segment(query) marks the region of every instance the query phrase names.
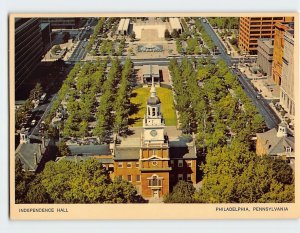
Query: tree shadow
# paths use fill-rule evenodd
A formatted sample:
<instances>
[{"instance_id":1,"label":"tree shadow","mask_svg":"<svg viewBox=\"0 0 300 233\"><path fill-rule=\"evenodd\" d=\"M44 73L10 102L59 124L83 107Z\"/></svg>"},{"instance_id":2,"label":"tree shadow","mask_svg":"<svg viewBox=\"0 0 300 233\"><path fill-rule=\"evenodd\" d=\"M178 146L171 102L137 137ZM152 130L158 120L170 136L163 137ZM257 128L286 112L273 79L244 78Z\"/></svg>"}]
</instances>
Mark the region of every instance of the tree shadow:
<instances>
[{"instance_id":1,"label":"tree shadow","mask_svg":"<svg viewBox=\"0 0 300 233\"><path fill-rule=\"evenodd\" d=\"M137 122L141 120L143 118L137 117L133 118L129 118L128 121L128 125L133 125Z\"/></svg>"},{"instance_id":2,"label":"tree shadow","mask_svg":"<svg viewBox=\"0 0 300 233\"><path fill-rule=\"evenodd\" d=\"M137 114L139 112L141 105L142 104L137 104L131 103L130 106L129 112L129 116L134 115L132 114Z\"/></svg>"}]
</instances>

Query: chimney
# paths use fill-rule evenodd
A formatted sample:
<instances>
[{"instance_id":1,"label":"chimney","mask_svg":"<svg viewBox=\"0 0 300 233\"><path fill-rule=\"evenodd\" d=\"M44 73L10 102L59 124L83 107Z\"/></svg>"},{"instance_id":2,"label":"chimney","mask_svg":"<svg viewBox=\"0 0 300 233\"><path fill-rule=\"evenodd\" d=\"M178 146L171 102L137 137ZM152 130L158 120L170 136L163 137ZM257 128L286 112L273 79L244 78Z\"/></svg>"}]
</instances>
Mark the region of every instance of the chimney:
<instances>
[{"instance_id":1,"label":"chimney","mask_svg":"<svg viewBox=\"0 0 300 233\"><path fill-rule=\"evenodd\" d=\"M45 137L43 135L41 139L42 141L42 150L46 149L45 148Z\"/></svg>"},{"instance_id":2,"label":"chimney","mask_svg":"<svg viewBox=\"0 0 300 233\"><path fill-rule=\"evenodd\" d=\"M34 159L33 157L34 161L34 165L37 165L38 163L37 153L34 153Z\"/></svg>"}]
</instances>

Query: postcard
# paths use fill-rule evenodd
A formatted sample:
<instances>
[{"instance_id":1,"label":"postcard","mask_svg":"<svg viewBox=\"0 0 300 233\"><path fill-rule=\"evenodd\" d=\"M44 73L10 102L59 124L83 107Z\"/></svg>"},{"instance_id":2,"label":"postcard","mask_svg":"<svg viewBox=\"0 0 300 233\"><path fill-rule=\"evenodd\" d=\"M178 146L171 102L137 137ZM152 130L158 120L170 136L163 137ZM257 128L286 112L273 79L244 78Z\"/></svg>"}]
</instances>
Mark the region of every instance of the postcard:
<instances>
[{"instance_id":1,"label":"postcard","mask_svg":"<svg viewBox=\"0 0 300 233\"><path fill-rule=\"evenodd\" d=\"M54 14L18 14L10 14L9 25L10 115L10 217L15 220L118 219L272 219L299 218L299 172L296 153L300 144L295 141L295 132L299 129L295 116L300 113L298 108L299 66L299 15L295 13L210 13Z\"/></svg>"}]
</instances>

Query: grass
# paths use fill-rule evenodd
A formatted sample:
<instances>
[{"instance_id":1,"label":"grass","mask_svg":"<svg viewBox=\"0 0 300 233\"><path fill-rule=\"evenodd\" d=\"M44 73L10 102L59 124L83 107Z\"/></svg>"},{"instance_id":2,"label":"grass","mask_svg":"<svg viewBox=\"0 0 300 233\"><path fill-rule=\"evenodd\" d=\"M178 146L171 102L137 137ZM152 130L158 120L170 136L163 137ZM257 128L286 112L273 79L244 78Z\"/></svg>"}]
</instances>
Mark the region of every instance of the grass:
<instances>
[{"instance_id":1,"label":"grass","mask_svg":"<svg viewBox=\"0 0 300 233\"><path fill-rule=\"evenodd\" d=\"M142 126L142 121L146 112L146 104L147 100L150 95L150 88L139 88L134 90L133 89L131 100L130 98L131 106L131 111L129 119L129 124L134 127L138 126ZM175 109L174 107L172 91L170 89L158 87L157 89L156 87L157 94L161 101L161 105L162 113L164 117L166 126L176 126L177 122Z\"/></svg>"}]
</instances>

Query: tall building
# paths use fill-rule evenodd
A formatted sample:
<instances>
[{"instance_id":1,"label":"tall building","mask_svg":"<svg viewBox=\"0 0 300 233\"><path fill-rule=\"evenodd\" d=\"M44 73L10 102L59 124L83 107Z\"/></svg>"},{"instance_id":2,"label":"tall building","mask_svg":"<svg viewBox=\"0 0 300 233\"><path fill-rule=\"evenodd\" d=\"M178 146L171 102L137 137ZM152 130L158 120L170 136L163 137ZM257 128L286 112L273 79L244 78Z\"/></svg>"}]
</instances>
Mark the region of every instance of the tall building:
<instances>
[{"instance_id":1,"label":"tall building","mask_svg":"<svg viewBox=\"0 0 300 233\"><path fill-rule=\"evenodd\" d=\"M38 18L17 18L15 21L15 84L16 88L32 73L40 62L42 57L43 51L43 44L41 31L40 27L40 23Z\"/></svg>"},{"instance_id":2,"label":"tall building","mask_svg":"<svg viewBox=\"0 0 300 233\"><path fill-rule=\"evenodd\" d=\"M282 75L283 56L284 52L284 36L287 31L293 31L294 25L295 24L291 22L289 23L276 23L275 26L274 45L273 57L272 70L272 77L276 84L281 85Z\"/></svg>"},{"instance_id":3,"label":"tall building","mask_svg":"<svg viewBox=\"0 0 300 233\"><path fill-rule=\"evenodd\" d=\"M287 31L284 36L284 51L282 61L282 79L280 89L280 103L283 107L290 115L294 116L295 114L294 88L294 31Z\"/></svg>"},{"instance_id":4,"label":"tall building","mask_svg":"<svg viewBox=\"0 0 300 233\"><path fill-rule=\"evenodd\" d=\"M274 39L270 38L260 38L256 41L258 41L257 54L257 64L262 70L265 73L269 76L271 76L272 72L273 53L274 45Z\"/></svg>"},{"instance_id":5,"label":"tall building","mask_svg":"<svg viewBox=\"0 0 300 233\"><path fill-rule=\"evenodd\" d=\"M240 19L239 30L239 37L238 46L241 50L242 51L251 54L257 54L257 48L258 44L257 39L260 38L273 38L275 33L275 23L278 22L291 22L294 20L293 17L241 17Z\"/></svg>"},{"instance_id":6,"label":"tall building","mask_svg":"<svg viewBox=\"0 0 300 233\"><path fill-rule=\"evenodd\" d=\"M44 23L50 23L51 27L51 29L70 29L79 28L81 23L81 19L80 17L76 17L60 18L53 17L51 18L41 18L41 22Z\"/></svg>"}]
</instances>

